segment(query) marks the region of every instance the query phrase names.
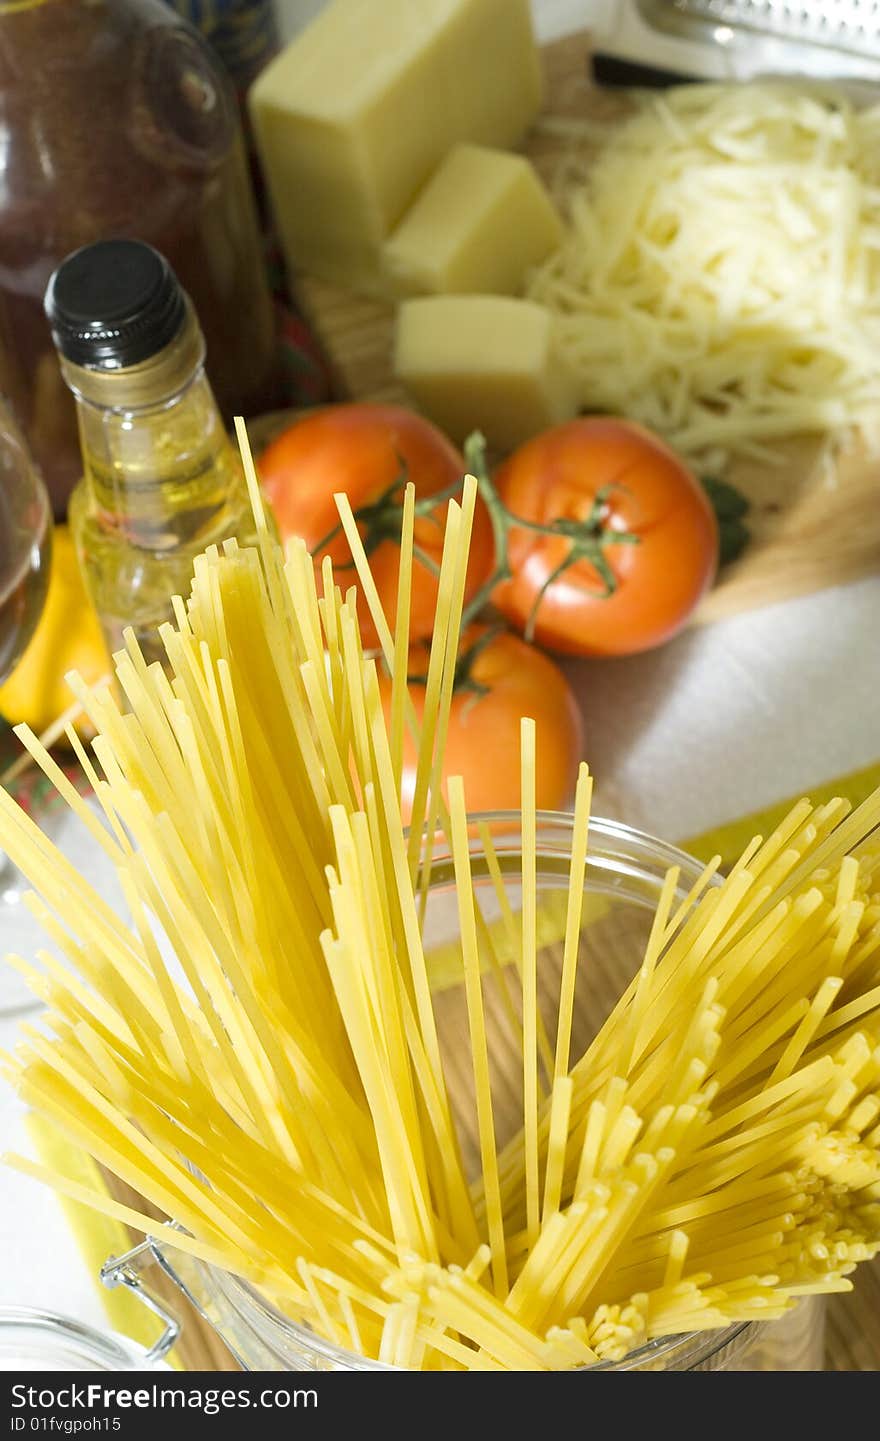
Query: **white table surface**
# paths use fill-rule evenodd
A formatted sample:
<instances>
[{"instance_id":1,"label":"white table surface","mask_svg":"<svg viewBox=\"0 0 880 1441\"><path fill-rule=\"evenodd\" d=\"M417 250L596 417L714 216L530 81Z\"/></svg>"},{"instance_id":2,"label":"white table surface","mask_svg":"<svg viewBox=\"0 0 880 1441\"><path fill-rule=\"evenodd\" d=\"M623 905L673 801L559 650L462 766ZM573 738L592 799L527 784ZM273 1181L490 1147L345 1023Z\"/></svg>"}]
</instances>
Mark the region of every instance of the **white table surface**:
<instances>
[{"instance_id":1,"label":"white table surface","mask_svg":"<svg viewBox=\"0 0 880 1441\"><path fill-rule=\"evenodd\" d=\"M671 839L681 839L879 760L878 698L880 694L880 577L750 613L688 633L658 652L625 660L573 664L568 668L584 710L587 757L598 779L599 809ZM99 1326L106 1323L94 1281L81 1261L55 1196L38 1184L3 1168L0 1174L0 1304L23 1304L57 1310ZM534 0L539 37L548 39L584 24L581 0ZM29 1150L19 1102L0 1084L0 1150ZM318 9L320 0L278 0L286 35ZM15 1022L0 1019L0 1050L15 1045ZM19 944L7 921L0 933L0 953ZM96 864L88 849L71 837L84 869Z\"/></svg>"}]
</instances>

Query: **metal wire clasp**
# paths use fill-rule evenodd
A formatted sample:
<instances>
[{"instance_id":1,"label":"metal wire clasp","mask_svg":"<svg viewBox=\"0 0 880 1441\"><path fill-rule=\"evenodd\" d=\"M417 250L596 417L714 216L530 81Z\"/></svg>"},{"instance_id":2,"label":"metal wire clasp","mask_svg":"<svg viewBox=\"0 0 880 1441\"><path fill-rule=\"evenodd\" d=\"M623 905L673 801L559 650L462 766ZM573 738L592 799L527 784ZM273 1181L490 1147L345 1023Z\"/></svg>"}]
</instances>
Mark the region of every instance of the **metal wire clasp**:
<instances>
[{"instance_id":1,"label":"metal wire clasp","mask_svg":"<svg viewBox=\"0 0 880 1441\"><path fill-rule=\"evenodd\" d=\"M161 1322L164 1328L159 1338L145 1354L144 1365L153 1365L162 1362L176 1342L181 1332L181 1322L166 1306L164 1302L144 1283L142 1271L157 1262L164 1272L163 1259L155 1243L149 1238L119 1258L110 1256L101 1268L100 1277L102 1283L110 1289L122 1285L136 1296Z\"/></svg>"}]
</instances>

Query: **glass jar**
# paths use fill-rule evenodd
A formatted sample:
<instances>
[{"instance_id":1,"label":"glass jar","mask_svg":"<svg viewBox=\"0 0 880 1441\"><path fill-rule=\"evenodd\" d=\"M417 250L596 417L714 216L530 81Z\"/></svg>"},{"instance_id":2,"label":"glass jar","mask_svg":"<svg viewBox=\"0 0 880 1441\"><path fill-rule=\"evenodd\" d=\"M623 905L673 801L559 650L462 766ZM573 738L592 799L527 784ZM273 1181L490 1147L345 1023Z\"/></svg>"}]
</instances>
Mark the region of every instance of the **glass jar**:
<instances>
[{"instance_id":1,"label":"glass jar","mask_svg":"<svg viewBox=\"0 0 880 1441\"><path fill-rule=\"evenodd\" d=\"M10 394L59 516L81 472L74 407L59 370L41 301L50 275L67 254L95 240L127 237L148 241L167 257L193 302L205 332L208 374L224 415L257 413L283 403L273 310L236 102L221 66L206 42L161 0L0 0L0 134L4 181L0 195L0 389Z\"/></svg>"},{"instance_id":2,"label":"glass jar","mask_svg":"<svg viewBox=\"0 0 880 1441\"><path fill-rule=\"evenodd\" d=\"M571 1055L581 1054L640 964L664 878L669 867L680 866L678 898L684 899L703 867L672 846L616 822L591 820ZM281 1314L247 1282L149 1240L133 1252L103 1268L106 1285L124 1284L149 1295L149 1269L156 1265L172 1277L246 1370L305 1371L367 1371L395 1369L348 1352ZM823 1369L824 1310L822 1297L804 1300L782 1319L768 1323L738 1323L724 1329L655 1340L622 1360L586 1370L736 1370L799 1371ZM434 850L424 936L451 1103L457 1114L465 1159L479 1165L470 1094L470 1049L458 1039L467 1035L467 1016L457 939L457 906L452 858L441 837ZM538 876L539 999L547 1030L553 1034L564 928L573 823L571 816L540 813L537 838ZM515 913L519 903L521 857L519 815L510 813L478 818L489 820L509 904ZM515 1074L508 1035L492 980L483 983L491 1063L500 1074ZM474 890L488 925L498 924L499 905L481 846L476 837L471 844ZM517 1130L521 1118L520 1095L493 1085L499 1147Z\"/></svg>"},{"instance_id":3,"label":"glass jar","mask_svg":"<svg viewBox=\"0 0 880 1441\"><path fill-rule=\"evenodd\" d=\"M24 1307L0 1308L0 1371L28 1372L37 1371L122 1371L152 1369L170 1369L163 1359L176 1337L178 1329L165 1314L166 1330L158 1345L149 1350L133 1341L110 1332L102 1332L66 1316Z\"/></svg>"},{"instance_id":4,"label":"glass jar","mask_svg":"<svg viewBox=\"0 0 880 1441\"><path fill-rule=\"evenodd\" d=\"M0 683L4 682L26 649L42 612L48 585L52 538L48 500L43 483L4 396L0 393Z\"/></svg>"}]
</instances>

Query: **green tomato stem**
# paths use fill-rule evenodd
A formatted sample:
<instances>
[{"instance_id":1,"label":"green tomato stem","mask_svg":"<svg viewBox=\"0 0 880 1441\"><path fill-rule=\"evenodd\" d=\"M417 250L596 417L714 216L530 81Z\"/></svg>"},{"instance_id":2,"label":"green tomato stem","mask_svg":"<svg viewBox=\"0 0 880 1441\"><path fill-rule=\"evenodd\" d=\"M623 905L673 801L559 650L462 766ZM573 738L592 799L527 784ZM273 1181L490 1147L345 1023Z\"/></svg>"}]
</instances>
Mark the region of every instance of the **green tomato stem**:
<instances>
[{"instance_id":1,"label":"green tomato stem","mask_svg":"<svg viewBox=\"0 0 880 1441\"><path fill-rule=\"evenodd\" d=\"M545 579L536 597L525 626L525 639L533 639L540 608L550 586L575 564L585 560L594 568L604 587L600 598L607 598L617 590L618 582L605 554L607 546L640 544L641 537L633 532L612 530L607 523L607 506L611 495L627 488L614 482L596 491L589 515L583 521L561 516L545 523L516 515L502 502L488 472L485 438L478 431L468 437L463 448L468 471L477 481L479 494L490 518L494 552L494 568L463 609L461 625L463 632L477 618L500 583L513 577L508 553L511 530L518 529L542 536L563 538L570 542L568 551ZM399 456L400 472L378 498L354 512L368 557L385 540L399 540L402 511L402 493L408 478L406 462ZM440 491L416 500L415 515L435 518L438 507L449 501L460 490L460 480ZM439 568L421 546L414 549L414 557L436 577ZM336 525L311 551L315 556L339 534L342 526ZM469 679L469 670L461 674L462 685ZM489 641L483 637L476 653ZM468 652L471 665L475 656Z\"/></svg>"}]
</instances>

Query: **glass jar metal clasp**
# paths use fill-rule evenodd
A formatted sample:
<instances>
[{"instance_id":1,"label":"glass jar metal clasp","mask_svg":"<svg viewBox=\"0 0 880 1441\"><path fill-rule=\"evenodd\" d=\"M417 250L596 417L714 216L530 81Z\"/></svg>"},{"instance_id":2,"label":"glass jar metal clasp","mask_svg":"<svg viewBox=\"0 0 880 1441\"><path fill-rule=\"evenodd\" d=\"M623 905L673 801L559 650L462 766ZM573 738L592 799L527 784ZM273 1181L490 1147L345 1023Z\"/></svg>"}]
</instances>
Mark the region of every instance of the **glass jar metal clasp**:
<instances>
[{"instance_id":1,"label":"glass jar metal clasp","mask_svg":"<svg viewBox=\"0 0 880 1441\"><path fill-rule=\"evenodd\" d=\"M158 1339L145 1354L144 1365L151 1366L163 1361L180 1336L182 1323L167 1307L165 1303L145 1281L143 1273L157 1263L165 1273L172 1274L172 1279L177 1280L170 1271L159 1248L152 1239L148 1238L121 1257L110 1257L101 1268L100 1277L102 1283L110 1289L123 1285L162 1322L163 1330Z\"/></svg>"}]
</instances>

